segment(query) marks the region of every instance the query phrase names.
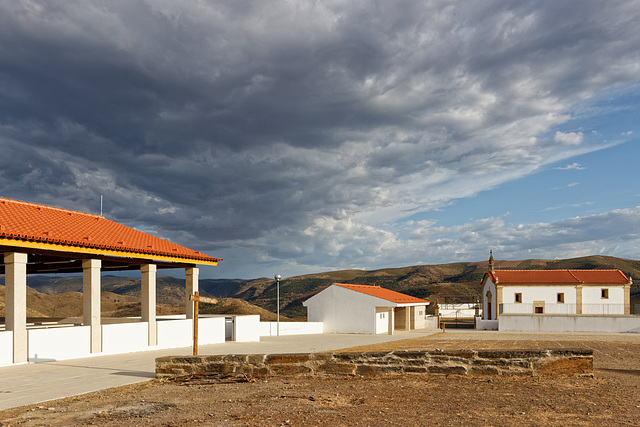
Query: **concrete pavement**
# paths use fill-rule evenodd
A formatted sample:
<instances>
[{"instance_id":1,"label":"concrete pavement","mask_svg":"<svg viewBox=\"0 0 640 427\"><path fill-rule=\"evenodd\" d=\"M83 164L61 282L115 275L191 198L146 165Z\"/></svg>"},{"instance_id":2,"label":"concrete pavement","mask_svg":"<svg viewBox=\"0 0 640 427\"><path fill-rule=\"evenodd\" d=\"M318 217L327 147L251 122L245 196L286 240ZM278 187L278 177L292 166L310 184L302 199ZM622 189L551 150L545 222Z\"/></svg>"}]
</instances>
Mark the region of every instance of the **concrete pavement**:
<instances>
[{"instance_id":1,"label":"concrete pavement","mask_svg":"<svg viewBox=\"0 0 640 427\"><path fill-rule=\"evenodd\" d=\"M155 358L163 356L192 354L192 347L92 357L78 359L0 367L0 410L62 398L95 391L149 380L155 377ZM420 330L418 331L399 331L392 335L323 334L313 335L295 335L275 337L262 337L260 342L246 343L228 342L223 344L199 345L199 354L260 354L317 352L426 336L438 332L433 330Z\"/></svg>"}]
</instances>

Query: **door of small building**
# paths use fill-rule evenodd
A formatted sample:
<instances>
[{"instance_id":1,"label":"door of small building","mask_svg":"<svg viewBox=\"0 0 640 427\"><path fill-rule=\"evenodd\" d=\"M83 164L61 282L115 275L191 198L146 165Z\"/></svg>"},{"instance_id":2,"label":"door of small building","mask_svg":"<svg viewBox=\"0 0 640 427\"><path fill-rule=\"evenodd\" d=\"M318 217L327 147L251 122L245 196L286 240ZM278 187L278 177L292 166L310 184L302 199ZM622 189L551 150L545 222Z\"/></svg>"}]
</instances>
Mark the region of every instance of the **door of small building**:
<instances>
[{"instance_id":1,"label":"door of small building","mask_svg":"<svg viewBox=\"0 0 640 427\"><path fill-rule=\"evenodd\" d=\"M388 318L390 314L387 307L377 307L375 315L376 316L375 323L375 334L385 333L389 333L389 326L390 322Z\"/></svg>"},{"instance_id":2,"label":"door of small building","mask_svg":"<svg viewBox=\"0 0 640 427\"><path fill-rule=\"evenodd\" d=\"M233 316L226 316L225 319L225 341L235 341L235 317Z\"/></svg>"}]
</instances>

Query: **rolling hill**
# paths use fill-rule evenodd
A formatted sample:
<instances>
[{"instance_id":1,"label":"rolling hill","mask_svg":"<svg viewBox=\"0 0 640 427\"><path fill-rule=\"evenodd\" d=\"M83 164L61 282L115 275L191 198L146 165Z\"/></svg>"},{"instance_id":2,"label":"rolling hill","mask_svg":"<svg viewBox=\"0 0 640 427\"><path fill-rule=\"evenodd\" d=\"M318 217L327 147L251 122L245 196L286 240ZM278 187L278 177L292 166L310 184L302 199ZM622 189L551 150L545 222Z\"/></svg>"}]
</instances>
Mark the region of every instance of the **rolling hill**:
<instances>
[{"instance_id":1,"label":"rolling hill","mask_svg":"<svg viewBox=\"0 0 640 427\"><path fill-rule=\"evenodd\" d=\"M480 281L489 266L487 261L477 262L464 262L436 265L423 265L399 268L389 268L371 271L355 270L334 271L286 278L280 282L280 306L282 318L302 319L306 318L306 309L301 305L303 301L335 282L377 285L421 298L431 299L452 296L466 297L471 299L480 293ZM203 306L204 312L233 313L260 314L265 320L276 311L276 282L269 277L251 280L201 279L199 284L201 295L223 299L216 307ZM62 306L75 313L81 312L82 277L29 276L28 280L30 288L29 309L46 316L55 316L63 311ZM590 256L563 260L539 260L505 261L495 260L496 269L621 269L628 277L640 278L640 261L604 256ZM140 278L103 276L103 312L113 316L139 315ZM157 289L158 313L184 312L185 280L166 276L157 276ZM640 280L632 288L632 303L640 304ZM4 308L4 292L0 287L0 311Z\"/></svg>"}]
</instances>

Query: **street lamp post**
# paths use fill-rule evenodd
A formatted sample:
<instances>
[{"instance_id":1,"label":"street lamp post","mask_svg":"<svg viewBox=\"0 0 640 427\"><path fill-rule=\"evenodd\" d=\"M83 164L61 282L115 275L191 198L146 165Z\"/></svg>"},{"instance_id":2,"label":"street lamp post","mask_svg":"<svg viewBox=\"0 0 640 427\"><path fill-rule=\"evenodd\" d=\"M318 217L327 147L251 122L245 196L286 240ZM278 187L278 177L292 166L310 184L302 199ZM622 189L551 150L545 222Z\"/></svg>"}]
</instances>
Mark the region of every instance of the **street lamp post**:
<instances>
[{"instance_id":1,"label":"street lamp post","mask_svg":"<svg viewBox=\"0 0 640 427\"><path fill-rule=\"evenodd\" d=\"M280 281L282 277L282 276L278 274L274 277L277 282L277 336L279 336L280 328L279 329L280 317Z\"/></svg>"}]
</instances>

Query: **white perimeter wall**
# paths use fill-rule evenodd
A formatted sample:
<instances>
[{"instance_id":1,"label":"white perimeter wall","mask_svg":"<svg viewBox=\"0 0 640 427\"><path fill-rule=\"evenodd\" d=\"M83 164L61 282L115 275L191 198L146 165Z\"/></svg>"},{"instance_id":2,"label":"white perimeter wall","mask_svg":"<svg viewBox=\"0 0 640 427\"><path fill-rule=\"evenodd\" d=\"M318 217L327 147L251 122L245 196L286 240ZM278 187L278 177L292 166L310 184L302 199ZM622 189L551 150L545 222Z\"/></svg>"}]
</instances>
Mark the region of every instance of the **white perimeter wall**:
<instances>
[{"instance_id":1,"label":"white perimeter wall","mask_svg":"<svg viewBox=\"0 0 640 427\"><path fill-rule=\"evenodd\" d=\"M39 362L70 359L110 354L117 354L151 350L192 346L193 328L192 319L159 320L157 324L158 346L148 346L148 322L143 322L108 324L102 325L102 335L103 353L90 353L90 326L76 326L35 329L28 330L28 361ZM236 341L245 342L259 341L261 336L276 335L277 322L260 322L258 314L245 316L235 316ZM225 316L199 318L199 345L225 343ZM280 322L280 335L311 334L323 334L323 322ZM0 367L13 364L12 331L0 331Z\"/></svg>"},{"instance_id":2,"label":"white perimeter wall","mask_svg":"<svg viewBox=\"0 0 640 427\"><path fill-rule=\"evenodd\" d=\"M0 366L13 364L13 335L12 331L0 331Z\"/></svg>"},{"instance_id":3,"label":"white perimeter wall","mask_svg":"<svg viewBox=\"0 0 640 427\"><path fill-rule=\"evenodd\" d=\"M28 330L28 360L31 362L38 362L79 358L90 356L90 326L79 326L77 327L65 327Z\"/></svg>"},{"instance_id":4,"label":"white perimeter wall","mask_svg":"<svg viewBox=\"0 0 640 427\"><path fill-rule=\"evenodd\" d=\"M303 303L308 308L307 317L309 322L324 322L324 333L355 333L376 334L376 306L384 306L386 301L359 292L337 286L332 285ZM389 302L390 307L396 305Z\"/></svg>"},{"instance_id":5,"label":"white perimeter wall","mask_svg":"<svg viewBox=\"0 0 640 427\"><path fill-rule=\"evenodd\" d=\"M499 331L531 331L554 332L631 332L640 333L640 316L631 316L577 315L534 315L512 314L504 314L500 316L499 325Z\"/></svg>"},{"instance_id":6,"label":"white perimeter wall","mask_svg":"<svg viewBox=\"0 0 640 427\"><path fill-rule=\"evenodd\" d=\"M315 334L323 334L323 322L280 322L280 335L292 335ZM260 336L277 336L277 322L260 322Z\"/></svg>"},{"instance_id":7,"label":"white perimeter wall","mask_svg":"<svg viewBox=\"0 0 640 427\"><path fill-rule=\"evenodd\" d=\"M158 321L157 325L158 345L153 347L149 347L149 349L160 349L169 348L188 347L193 345L193 324L191 319L183 319L179 320L166 320ZM201 318L200 316L198 320L199 324L198 330L199 340L199 345L225 343L225 317L213 317Z\"/></svg>"},{"instance_id":8,"label":"white perimeter wall","mask_svg":"<svg viewBox=\"0 0 640 427\"><path fill-rule=\"evenodd\" d=\"M226 340L230 341L245 342L257 342L262 334L262 328L259 315L218 315L224 322L224 332Z\"/></svg>"},{"instance_id":9,"label":"white perimeter wall","mask_svg":"<svg viewBox=\"0 0 640 427\"><path fill-rule=\"evenodd\" d=\"M199 345L225 343L225 317L212 317L210 318L199 318L198 321L199 325L198 330L198 339Z\"/></svg>"},{"instance_id":10,"label":"white perimeter wall","mask_svg":"<svg viewBox=\"0 0 640 427\"><path fill-rule=\"evenodd\" d=\"M235 327L234 340L237 342L256 342L260 340L260 315L245 315L243 316L234 316L234 329Z\"/></svg>"},{"instance_id":11,"label":"white perimeter wall","mask_svg":"<svg viewBox=\"0 0 640 427\"><path fill-rule=\"evenodd\" d=\"M192 345L193 341L193 328L191 319L187 319L183 320L168 320L158 321L157 324L158 344L156 348L168 348L187 347Z\"/></svg>"},{"instance_id":12,"label":"white perimeter wall","mask_svg":"<svg viewBox=\"0 0 640 427\"><path fill-rule=\"evenodd\" d=\"M148 349L160 349L169 348L188 347L193 345L193 324L191 319L186 319L182 320L169 320L157 321L158 345ZM225 342L225 317L198 317L198 325L199 345L213 344Z\"/></svg>"},{"instance_id":13,"label":"white perimeter wall","mask_svg":"<svg viewBox=\"0 0 640 427\"><path fill-rule=\"evenodd\" d=\"M188 347L192 346L193 326L191 319L158 321L157 333L158 337L158 346L148 346L148 322L108 324L102 325L102 344L103 352L90 354L90 331L89 326L64 327L35 329L28 330L28 357L30 362L39 362L87 357L99 355L118 354L168 348ZM223 316L219 318L199 318L199 345L225 343L225 320ZM7 365L12 363L12 336L10 331L0 332L0 365ZM251 331L243 333L251 339L255 333Z\"/></svg>"},{"instance_id":14,"label":"white perimeter wall","mask_svg":"<svg viewBox=\"0 0 640 427\"><path fill-rule=\"evenodd\" d=\"M497 320L482 320L481 317L476 317L475 320L475 329L480 330L498 330L499 326L499 321Z\"/></svg>"},{"instance_id":15,"label":"white perimeter wall","mask_svg":"<svg viewBox=\"0 0 640 427\"><path fill-rule=\"evenodd\" d=\"M424 326L425 329L439 329L438 318L437 316L431 316L431 315L425 317Z\"/></svg>"},{"instance_id":16,"label":"white perimeter wall","mask_svg":"<svg viewBox=\"0 0 640 427\"><path fill-rule=\"evenodd\" d=\"M144 351L149 349L148 342L148 322L140 322L137 323L106 324L102 325L102 354L114 354Z\"/></svg>"}]
</instances>

